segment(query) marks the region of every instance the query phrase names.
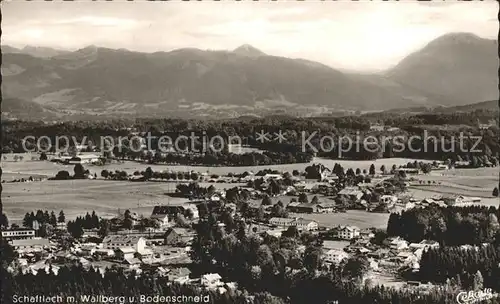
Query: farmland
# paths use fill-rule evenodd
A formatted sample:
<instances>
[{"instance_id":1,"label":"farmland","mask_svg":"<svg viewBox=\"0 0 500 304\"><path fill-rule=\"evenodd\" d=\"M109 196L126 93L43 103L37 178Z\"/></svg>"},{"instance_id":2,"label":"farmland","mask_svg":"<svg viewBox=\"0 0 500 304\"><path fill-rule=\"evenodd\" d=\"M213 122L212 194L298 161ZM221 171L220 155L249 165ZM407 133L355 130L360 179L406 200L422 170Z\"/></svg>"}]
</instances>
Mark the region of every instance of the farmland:
<instances>
[{"instance_id":1,"label":"farmland","mask_svg":"<svg viewBox=\"0 0 500 304\"><path fill-rule=\"evenodd\" d=\"M154 164L150 165L131 161L126 161L109 164L102 166L85 166L93 173L95 172L99 174L101 170L105 169L109 171L113 171L117 170L131 173L135 171L144 171L147 167L151 167L155 171L173 170L176 171L193 171L212 174L223 175L230 173L242 173L246 171L258 172L260 170L269 169L281 171L294 171L292 170L304 171L305 168L313 163L319 163L329 168L333 168L334 164L338 163L347 169L349 168L365 170L369 170L371 163L375 165L377 172L382 165L388 168L395 164L397 166L413 162L414 159L395 158L360 161L342 160L334 160L319 158L315 158L312 162L308 163L262 166L228 167L187 166L179 165L162 165ZM72 166L56 164L55 163L29 160L13 162L13 155L8 154L7 161L2 161L2 165L5 172L48 175L53 176L60 170L72 171ZM25 160L32 157L25 156Z\"/></svg>"},{"instance_id":2,"label":"farmland","mask_svg":"<svg viewBox=\"0 0 500 304\"><path fill-rule=\"evenodd\" d=\"M28 183L19 183L5 184L2 195L4 208L10 219L21 219L26 212L39 209L56 211L63 210L70 219L94 210L101 216L111 216L117 214L118 209L124 210L129 209L140 214L150 214L152 208L155 204L180 201L184 199L168 197L165 193L172 190L173 185L169 187L165 184L152 182L138 183L132 183L123 181L71 180L69 181L48 181Z\"/></svg>"},{"instance_id":3,"label":"farmland","mask_svg":"<svg viewBox=\"0 0 500 304\"><path fill-rule=\"evenodd\" d=\"M119 209L129 209L134 212L147 215L155 204L179 201L183 199L169 197L165 193L175 191L175 183L144 182L136 183L125 181L83 180L73 180L69 181L48 181L28 183L4 183L3 194L4 208L10 218L15 220L23 217L25 213L38 209L57 210L64 209L69 219L95 209L101 216L115 215ZM459 169L434 172L430 174L417 176L418 180L439 182L442 184L420 185L410 187L409 192L416 198L458 194L481 197L483 205L498 206L498 199L491 196L492 188L498 184L498 168L481 168L479 169ZM14 162L9 154L7 160L2 161L3 173L2 179L7 181L32 176L53 176L61 170L73 171L73 166L56 164L51 162L31 160L31 157L25 156L25 160ZM304 215L304 217L315 219L322 225L329 226L350 224L362 227L386 227L388 214L369 213L362 211L348 211L347 213ZM179 171L194 171L220 175L250 171L256 172L263 169L271 169L287 171L297 170L303 171L309 164L244 167L210 167L151 165L152 169L156 171L170 170ZM373 162L377 170L383 165L389 168L394 164L398 165L405 164L413 160L396 158L371 161L344 161L320 159L316 158L313 163L321 163L331 169L336 161L346 168L368 169ZM128 161L121 163L115 163L103 166L85 166L92 173L100 174L101 170L124 170L130 173L145 170L149 165ZM221 189L227 189L242 184L215 183L214 186ZM281 200L286 205L292 197L281 197L272 200ZM208 186L208 182L201 185Z\"/></svg>"},{"instance_id":4,"label":"farmland","mask_svg":"<svg viewBox=\"0 0 500 304\"><path fill-rule=\"evenodd\" d=\"M365 211L357 210L349 210L344 213L313 214L292 214L289 216L294 216L301 217L307 219L315 220L321 226L330 227L334 227L340 225L353 225L358 227L362 229L365 228L369 228L373 227L383 229L387 228L387 222L389 217L389 213L370 213Z\"/></svg>"}]
</instances>

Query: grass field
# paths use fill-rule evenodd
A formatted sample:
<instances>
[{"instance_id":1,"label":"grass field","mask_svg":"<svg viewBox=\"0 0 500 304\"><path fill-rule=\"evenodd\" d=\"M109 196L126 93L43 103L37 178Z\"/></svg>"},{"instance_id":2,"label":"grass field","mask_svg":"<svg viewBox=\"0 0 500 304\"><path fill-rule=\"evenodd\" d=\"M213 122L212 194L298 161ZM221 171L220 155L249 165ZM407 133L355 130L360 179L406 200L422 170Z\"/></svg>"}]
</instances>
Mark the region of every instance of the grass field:
<instances>
[{"instance_id":1,"label":"grass field","mask_svg":"<svg viewBox=\"0 0 500 304\"><path fill-rule=\"evenodd\" d=\"M381 159L370 161L332 160L319 158L315 158L311 163L293 164L265 166L226 167L187 166L177 165L150 165L127 161L120 163L115 163L102 166L97 166L87 165L85 166L90 172L99 174L103 169L112 170L123 170L132 173L135 171L143 171L149 166L156 171L172 170L177 171L194 171L202 173L208 172L210 174L224 175L228 173L242 173L246 171L250 171L257 172L264 169L269 169L292 172L294 170L304 171L305 168L313 163L320 163L331 169L335 163L339 163L346 169L351 168L355 169L357 168L369 170L370 165L374 163L377 173L382 165L389 168L394 164L398 166L415 160L411 159L394 158L388 159ZM11 155L7 155L7 161L2 161L2 167L5 172L13 173L36 174L54 176L59 170L66 170L72 172L74 166L57 164L45 161L32 161L30 157L26 156L24 161L20 161L14 162Z\"/></svg>"},{"instance_id":2,"label":"grass field","mask_svg":"<svg viewBox=\"0 0 500 304\"><path fill-rule=\"evenodd\" d=\"M321 226L330 227L334 227L340 225L353 225L358 227L362 229L365 228L370 228L372 227L384 229L387 227L387 223L390 213L372 213L364 211L356 210L349 210L344 213L315 214L290 214L290 216L303 217L301 218L310 219L316 221Z\"/></svg>"},{"instance_id":3,"label":"grass field","mask_svg":"<svg viewBox=\"0 0 500 304\"><path fill-rule=\"evenodd\" d=\"M5 210L10 219L21 219L25 213L39 209L59 211L63 208L69 219L93 210L102 216L115 215L119 209L129 209L134 212L149 215L153 206L158 203L172 202L182 200L178 198L170 198L164 194L175 190L175 183L144 182L134 183L123 181L109 181L76 180L72 181L48 181L28 183L4 183L2 196ZM422 180L440 181L441 185L411 187L410 191L417 199L439 195L459 194L482 197L482 205L498 206L500 200L491 196L492 188L498 184L498 168L481 168L479 169L460 169L432 172L431 174L417 176ZM7 160L2 160L2 180L10 180L29 177L30 175L51 177L61 170L73 171L73 166L67 166L44 161L32 161L30 155L25 155L24 160L14 162L11 154L7 154ZM305 215L300 216L317 220L321 225L330 226L351 224L361 227L386 227L388 214L369 213L362 211L348 211L347 213ZM244 167L213 167L152 165L153 170L158 171L166 170L207 172L220 175L250 171L256 172L263 169L272 169L284 171L303 170L310 164L292 164L288 165ZM321 163L331 169L336 161L346 168L368 169L373 162L377 170L384 164L388 169L394 164L398 165L405 164L413 160L396 158L371 161L349 161L329 160L316 158L312 163ZM100 166L84 166L98 176L102 170L124 170L130 173L144 170L149 166L131 161ZM222 184L214 183L215 188L227 189L240 184ZM282 200L286 205L292 197L281 197L272 200ZM329 199L320 197L321 201Z\"/></svg>"},{"instance_id":4,"label":"grass field","mask_svg":"<svg viewBox=\"0 0 500 304\"><path fill-rule=\"evenodd\" d=\"M123 181L70 180L72 181L48 181L28 183L20 183L4 184L2 196L4 209L10 219L21 219L25 213L40 209L58 211L63 209L69 219L94 210L101 216L115 215L120 208L122 212L126 209L143 214L150 214L153 206L159 203L176 202L184 201L185 199L168 197L165 193L172 190L162 183L132 183Z\"/></svg>"}]
</instances>

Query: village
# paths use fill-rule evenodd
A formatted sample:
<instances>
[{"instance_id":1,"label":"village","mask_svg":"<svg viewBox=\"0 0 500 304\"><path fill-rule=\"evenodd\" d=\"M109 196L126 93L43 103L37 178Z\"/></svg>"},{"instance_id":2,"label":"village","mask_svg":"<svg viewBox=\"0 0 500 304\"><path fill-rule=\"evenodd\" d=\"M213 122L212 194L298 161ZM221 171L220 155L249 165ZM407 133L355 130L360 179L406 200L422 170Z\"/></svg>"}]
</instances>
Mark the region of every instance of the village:
<instances>
[{"instance_id":1,"label":"village","mask_svg":"<svg viewBox=\"0 0 500 304\"><path fill-rule=\"evenodd\" d=\"M192 242L197 235L193 227L201 216L207 216L207 206L222 205L231 212L231 216L245 219L248 234L264 237L269 236L279 238L284 236L308 234L322 240L322 265L327 268L337 265L353 257L363 257L369 261L369 270L364 279L375 279L384 284L380 277L390 277L389 282L398 282L402 284L415 284L411 281L406 283L397 275L403 271L418 272L420 258L427 249L439 247L438 242L426 240L414 244L399 237L388 237L384 231L375 227L360 228L355 225L322 225L315 220L315 216L360 210L367 213L386 213L432 206L448 206L480 203L480 198L466 197L461 195L416 199L407 193L406 188L413 183L419 183L418 178L422 173L420 169L403 167L393 168L388 172L382 167L379 173L347 170L337 167L331 170L317 163L306 168L305 172L246 172L240 175L212 176L200 173L197 181L209 184L222 181L227 184L235 183L239 185L227 190L214 187L203 188L191 180L179 181L174 195L185 198L183 202L159 202L146 215L128 211L113 218L99 219L92 225L84 224L75 229L74 224L61 219L47 231L47 223L39 223L36 219L21 228L14 223L9 229L2 230L2 237L9 241L18 256L9 271L35 274L42 269L56 274L62 265L79 265L87 269L91 268L103 275L109 269L118 267L139 277L144 270L153 271L158 275L182 284L193 284L223 293L228 289L236 288L236 283L224 281L218 273L205 274L197 278L190 277L190 254ZM434 170L448 170L448 166L437 162L428 165ZM304 254L305 246L297 247L298 254ZM244 207L241 206L241 197L245 197Z\"/></svg>"}]
</instances>

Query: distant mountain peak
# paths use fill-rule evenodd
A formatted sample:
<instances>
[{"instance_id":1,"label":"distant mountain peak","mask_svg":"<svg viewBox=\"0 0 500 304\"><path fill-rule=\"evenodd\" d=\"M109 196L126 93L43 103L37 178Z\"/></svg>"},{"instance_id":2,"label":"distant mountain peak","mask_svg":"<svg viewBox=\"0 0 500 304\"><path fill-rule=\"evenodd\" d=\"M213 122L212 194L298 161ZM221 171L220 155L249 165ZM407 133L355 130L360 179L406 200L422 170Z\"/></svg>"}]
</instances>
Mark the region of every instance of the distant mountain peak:
<instances>
[{"instance_id":1,"label":"distant mountain peak","mask_svg":"<svg viewBox=\"0 0 500 304\"><path fill-rule=\"evenodd\" d=\"M244 44L234 50L233 53L246 56L262 56L266 55L265 53L254 47L248 44Z\"/></svg>"},{"instance_id":2,"label":"distant mountain peak","mask_svg":"<svg viewBox=\"0 0 500 304\"><path fill-rule=\"evenodd\" d=\"M427 45L432 46L455 45L476 44L480 44L488 41L488 39L482 38L472 33L464 32L453 32L441 36L432 41Z\"/></svg>"}]
</instances>

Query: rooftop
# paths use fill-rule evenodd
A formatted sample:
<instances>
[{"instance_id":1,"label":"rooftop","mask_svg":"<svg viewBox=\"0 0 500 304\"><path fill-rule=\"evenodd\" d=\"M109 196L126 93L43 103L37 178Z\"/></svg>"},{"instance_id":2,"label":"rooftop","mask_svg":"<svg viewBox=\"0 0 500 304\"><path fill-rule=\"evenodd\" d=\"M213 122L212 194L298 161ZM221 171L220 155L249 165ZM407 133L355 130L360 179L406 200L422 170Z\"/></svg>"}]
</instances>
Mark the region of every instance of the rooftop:
<instances>
[{"instance_id":1,"label":"rooftop","mask_svg":"<svg viewBox=\"0 0 500 304\"><path fill-rule=\"evenodd\" d=\"M104 238L103 243L111 243L130 244L134 244L138 242L142 237L141 236L127 235L109 235Z\"/></svg>"},{"instance_id":2,"label":"rooftop","mask_svg":"<svg viewBox=\"0 0 500 304\"><path fill-rule=\"evenodd\" d=\"M50 243L48 239L25 239L21 240L14 240L12 241L12 245L13 247L22 246L48 246L51 244Z\"/></svg>"}]
</instances>

